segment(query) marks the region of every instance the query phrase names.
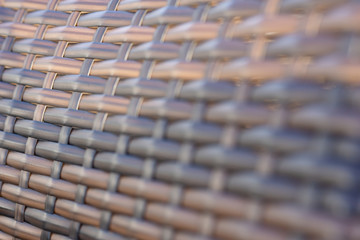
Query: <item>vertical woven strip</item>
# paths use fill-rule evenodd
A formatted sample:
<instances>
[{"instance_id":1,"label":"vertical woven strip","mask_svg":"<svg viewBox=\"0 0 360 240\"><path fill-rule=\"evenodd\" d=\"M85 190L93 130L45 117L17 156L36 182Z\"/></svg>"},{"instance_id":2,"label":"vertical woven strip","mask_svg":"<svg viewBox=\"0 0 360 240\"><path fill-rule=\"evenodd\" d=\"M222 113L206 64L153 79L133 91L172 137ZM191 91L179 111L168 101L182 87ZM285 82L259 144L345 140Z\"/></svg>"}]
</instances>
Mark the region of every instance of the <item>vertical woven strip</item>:
<instances>
[{"instance_id":1,"label":"vertical woven strip","mask_svg":"<svg viewBox=\"0 0 360 240\"><path fill-rule=\"evenodd\" d=\"M59 240L73 239L206 240L311 240L315 239L338 240L360 240L360 36L360 1L340 0L42 0L0 0L0 239L26 239Z\"/></svg>"}]
</instances>

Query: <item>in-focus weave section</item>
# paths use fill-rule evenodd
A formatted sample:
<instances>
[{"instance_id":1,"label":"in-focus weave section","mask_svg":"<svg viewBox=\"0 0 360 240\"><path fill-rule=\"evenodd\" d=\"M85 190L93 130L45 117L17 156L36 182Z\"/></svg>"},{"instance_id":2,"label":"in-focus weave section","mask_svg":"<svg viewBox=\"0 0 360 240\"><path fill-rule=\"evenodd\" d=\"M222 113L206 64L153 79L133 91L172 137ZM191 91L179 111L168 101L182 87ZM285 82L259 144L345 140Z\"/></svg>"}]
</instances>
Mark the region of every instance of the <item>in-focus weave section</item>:
<instances>
[{"instance_id":1,"label":"in-focus weave section","mask_svg":"<svg viewBox=\"0 0 360 240\"><path fill-rule=\"evenodd\" d=\"M340 0L65 0L0 0L0 239L42 239L63 240L67 239L216 240L321 240L360 240L360 2Z\"/></svg>"}]
</instances>

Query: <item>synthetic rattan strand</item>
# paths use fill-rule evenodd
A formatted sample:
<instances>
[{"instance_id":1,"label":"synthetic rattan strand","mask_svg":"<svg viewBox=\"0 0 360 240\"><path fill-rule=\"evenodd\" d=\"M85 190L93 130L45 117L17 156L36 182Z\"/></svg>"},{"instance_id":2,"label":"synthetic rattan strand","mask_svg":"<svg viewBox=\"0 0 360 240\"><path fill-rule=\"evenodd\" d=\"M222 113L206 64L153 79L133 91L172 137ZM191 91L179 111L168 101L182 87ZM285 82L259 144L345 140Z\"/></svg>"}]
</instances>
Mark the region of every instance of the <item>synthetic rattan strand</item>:
<instances>
[{"instance_id":1,"label":"synthetic rattan strand","mask_svg":"<svg viewBox=\"0 0 360 240\"><path fill-rule=\"evenodd\" d=\"M360 2L340 0L71 0L0 0L0 239L40 239L63 240L67 239L214 240L342 240L360 239L360 18Z\"/></svg>"}]
</instances>

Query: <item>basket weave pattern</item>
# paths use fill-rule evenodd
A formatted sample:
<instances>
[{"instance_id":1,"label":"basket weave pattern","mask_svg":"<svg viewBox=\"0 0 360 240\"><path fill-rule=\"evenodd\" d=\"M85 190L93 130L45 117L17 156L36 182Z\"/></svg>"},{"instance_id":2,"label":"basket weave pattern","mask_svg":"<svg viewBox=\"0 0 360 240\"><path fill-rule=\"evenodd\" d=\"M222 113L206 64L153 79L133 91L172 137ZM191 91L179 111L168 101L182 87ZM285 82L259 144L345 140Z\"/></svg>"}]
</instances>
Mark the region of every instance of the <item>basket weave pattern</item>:
<instances>
[{"instance_id":1,"label":"basket weave pattern","mask_svg":"<svg viewBox=\"0 0 360 240\"><path fill-rule=\"evenodd\" d=\"M360 239L360 202L359 198L360 142L360 2L337 0L167 0L0 0L0 239L98 239L187 240L238 239L251 240Z\"/></svg>"}]
</instances>

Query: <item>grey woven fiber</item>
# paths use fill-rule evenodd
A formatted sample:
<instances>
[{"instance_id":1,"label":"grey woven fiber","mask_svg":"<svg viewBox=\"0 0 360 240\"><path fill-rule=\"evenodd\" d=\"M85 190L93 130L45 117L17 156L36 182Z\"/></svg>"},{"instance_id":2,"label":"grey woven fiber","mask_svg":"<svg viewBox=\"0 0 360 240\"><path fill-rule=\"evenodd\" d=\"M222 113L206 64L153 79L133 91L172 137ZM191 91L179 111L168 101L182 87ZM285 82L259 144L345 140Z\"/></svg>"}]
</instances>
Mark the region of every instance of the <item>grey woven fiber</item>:
<instances>
[{"instance_id":1,"label":"grey woven fiber","mask_svg":"<svg viewBox=\"0 0 360 240\"><path fill-rule=\"evenodd\" d=\"M0 0L0 239L64 239L215 240L353 240L360 238L360 1L329 0L54 0Z\"/></svg>"}]
</instances>

